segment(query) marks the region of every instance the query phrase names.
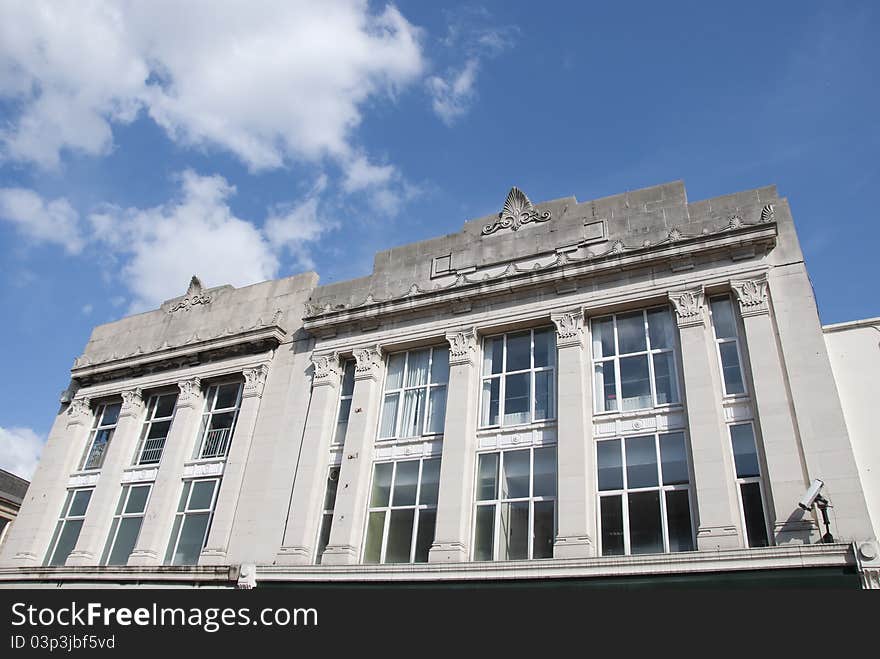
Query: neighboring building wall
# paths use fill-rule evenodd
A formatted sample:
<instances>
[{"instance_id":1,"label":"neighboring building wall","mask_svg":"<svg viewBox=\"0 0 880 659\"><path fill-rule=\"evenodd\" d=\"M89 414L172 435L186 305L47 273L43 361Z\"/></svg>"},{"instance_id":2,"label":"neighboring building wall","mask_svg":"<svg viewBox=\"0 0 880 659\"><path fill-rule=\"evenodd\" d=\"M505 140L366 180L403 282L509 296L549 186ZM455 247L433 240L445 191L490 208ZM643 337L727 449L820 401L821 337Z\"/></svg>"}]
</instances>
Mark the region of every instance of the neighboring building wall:
<instances>
[{"instance_id":1,"label":"neighboring building wall","mask_svg":"<svg viewBox=\"0 0 880 659\"><path fill-rule=\"evenodd\" d=\"M11 528L11 524L18 514L22 501L29 485L28 481L6 471L0 468L0 551Z\"/></svg>"},{"instance_id":2,"label":"neighboring building wall","mask_svg":"<svg viewBox=\"0 0 880 659\"><path fill-rule=\"evenodd\" d=\"M824 326L823 330L853 449L873 524L875 536L880 537L880 440L875 424L880 393L880 317L863 320Z\"/></svg>"}]
</instances>

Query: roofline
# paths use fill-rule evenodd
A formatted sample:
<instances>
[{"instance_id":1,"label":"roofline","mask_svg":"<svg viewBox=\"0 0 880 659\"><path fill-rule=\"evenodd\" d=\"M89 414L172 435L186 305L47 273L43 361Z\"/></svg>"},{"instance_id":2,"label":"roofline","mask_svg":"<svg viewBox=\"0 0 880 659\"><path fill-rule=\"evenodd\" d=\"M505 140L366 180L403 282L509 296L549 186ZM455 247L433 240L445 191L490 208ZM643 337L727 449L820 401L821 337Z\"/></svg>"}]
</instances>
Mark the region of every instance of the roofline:
<instances>
[{"instance_id":1,"label":"roofline","mask_svg":"<svg viewBox=\"0 0 880 659\"><path fill-rule=\"evenodd\" d=\"M824 333L829 333L864 327L876 327L880 326L880 317L869 318L825 325L821 326Z\"/></svg>"}]
</instances>

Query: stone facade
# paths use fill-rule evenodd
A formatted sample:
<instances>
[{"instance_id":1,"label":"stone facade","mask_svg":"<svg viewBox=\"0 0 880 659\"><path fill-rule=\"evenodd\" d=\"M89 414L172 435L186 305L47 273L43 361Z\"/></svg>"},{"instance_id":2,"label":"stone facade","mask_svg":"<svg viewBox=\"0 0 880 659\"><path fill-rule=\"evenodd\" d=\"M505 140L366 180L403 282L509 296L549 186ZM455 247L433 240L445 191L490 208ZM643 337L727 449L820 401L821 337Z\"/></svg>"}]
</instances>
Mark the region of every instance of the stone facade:
<instances>
[{"instance_id":1,"label":"stone facade","mask_svg":"<svg viewBox=\"0 0 880 659\"><path fill-rule=\"evenodd\" d=\"M254 586L263 581L419 581L633 576L824 568L858 571L867 587L877 581L876 470L857 462L869 448L854 450L851 435L865 382L838 385L839 367L821 326L787 200L771 186L688 204L681 181L586 202L571 197L537 204L513 187L499 213L467 222L459 233L380 252L368 277L321 286L313 272L251 286L206 288L194 277L185 295L149 312L97 327L71 372L72 378L16 524L0 556L0 584L202 584ZM818 511L797 504L813 479L821 479L831 518L829 544Z\"/></svg>"},{"instance_id":2,"label":"stone facade","mask_svg":"<svg viewBox=\"0 0 880 659\"><path fill-rule=\"evenodd\" d=\"M0 469L0 548L11 528L11 524L17 515L29 484L26 480L4 470Z\"/></svg>"}]
</instances>

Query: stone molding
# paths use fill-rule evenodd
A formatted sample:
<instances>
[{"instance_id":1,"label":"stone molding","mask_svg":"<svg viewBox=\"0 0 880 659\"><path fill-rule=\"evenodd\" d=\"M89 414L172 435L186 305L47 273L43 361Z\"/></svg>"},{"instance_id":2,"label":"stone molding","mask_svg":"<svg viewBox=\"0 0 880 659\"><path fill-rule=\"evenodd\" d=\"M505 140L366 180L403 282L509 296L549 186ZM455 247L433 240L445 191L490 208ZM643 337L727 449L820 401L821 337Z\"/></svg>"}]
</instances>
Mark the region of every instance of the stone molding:
<instances>
[{"instance_id":1,"label":"stone molding","mask_svg":"<svg viewBox=\"0 0 880 659\"><path fill-rule=\"evenodd\" d=\"M92 413L91 406L91 400L87 397L79 397L72 400L67 410L68 420L68 425L77 424L86 424Z\"/></svg>"},{"instance_id":2,"label":"stone molding","mask_svg":"<svg viewBox=\"0 0 880 659\"><path fill-rule=\"evenodd\" d=\"M143 411L144 405L143 392L140 386L120 392L123 402L120 410L119 417L131 416L136 417Z\"/></svg>"},{"instance_id":3,"label":"stone molding","mask_svg":"<svg viewBox=\"0 0 880 659\"><path fill-rule=\"evenodd\" d=\"M739 304L741 315L744 317L769 313L768 292L768 283L766 279L753 279L755 280L730 281L731 288L734 292L736 299Z\"/></svg>"},{"instance_id":4,"label":"stone molding","mask_svg":"<svg viewBox=\"0 0 880 659\"><path fill-rule=\"evenodd\" d=\"M573 346L583 347L583 343L584 331L583 332L584 318L583 311L579 309L551 314L551 319L556 328L557 338L557 348L561 348Z\"/></svg>"},{"instance_id":5,"label":"stone molding","mask_svg":"<svg viewBox=\"0 0 880 659\"><path fill-rule=\"evenodd\" d=\"M180 391L176 405L178 408L183 407L193 407L198 405L201 401L202 396L201 387L201 380L198 376L178 382L177 384Z\"/></svg>"},{"instance_id":6,"label":"stone molding","mask_svg":"<svg viewBox=\"0 0 880 659\"><path fill-rule=\"evenodd\" d=\"M697 288L689 290L669 292L668 296L673 305L675 311L677 323L679 328L694 326L705 326L705 295L703 287L701 286Z\"/></svg>"},{"instance_id":7,"label":"stone molding","mask_svg":"<svg viewBox=\"0 0 880 659\"><path fill-rule=\"evenodd\" d=\"M475 328L472 327L458 332L446 332L446 339L450 346L449 362L450 366L455 365L473 365L477 352L478 337Z\"/></svg>"},{"instance_id":8,"label":"stone molding","mask_svg":"<svg viewBox=\"0 0 880 659\"><path fill-rule=\"evenodd\" d=\"M269 369L268 365L261 364L253 368L247 368L242 371L245 381L242 398L252 397L261 397L263 393Z\"/></svg>"},{"instance_id":9,"label":"stone molding","mask_svg":"<svg viewBox=\"0 0 880 659\"><path fill-rule=\"evenodd\" d=\"M335 352L322 355L312 355L311 360L314 369L312 387L334 385L338 384L341 372L339 355Z\"/></svg>"},{"instance_id":10,"label":"stone molding","mask_svg":"<svg viewBox=\"0 0 880 659\"><path fill-rule=\"evenodd\" d=\"M355 379L371 379L378 380L381 373L382 363L382 350L380 345L355 349L353 352L356 362L355 375Z\"/></svg>"}]
</instances>

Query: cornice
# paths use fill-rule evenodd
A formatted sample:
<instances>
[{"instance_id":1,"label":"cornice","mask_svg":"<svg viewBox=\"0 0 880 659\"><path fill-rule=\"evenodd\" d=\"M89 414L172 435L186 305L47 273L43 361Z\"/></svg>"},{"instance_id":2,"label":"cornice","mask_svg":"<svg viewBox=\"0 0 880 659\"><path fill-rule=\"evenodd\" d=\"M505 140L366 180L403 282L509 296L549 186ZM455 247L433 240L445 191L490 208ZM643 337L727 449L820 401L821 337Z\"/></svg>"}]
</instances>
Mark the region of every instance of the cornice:
<instances>
[{"instance_id":1,"label":"cornice","mask_svg":"<svg viewBox=\"0 0 880 659\"><path fill-rule=\"evenodd\" d=\"M739 216L732 216L727 224L714 231L706 230L699 234L686 234L674 226L664 239L655 243L645 242L638 246L629 246L619 239L599 254L587 248L585 256L577 257L561 248L522 258L534 264L524 269L516 263L484 266L483 270L502 270L496 274L481 272L460 274L448 285L437 284L427 291L414 283L405 294L378 301L371 293L360 303L345 307L326 305L322 307L307 302L303 328L311 332L319 332L350 323L357 323L434 306L465 303L471 299L554 282L563 277L568 281L595 276L607 271L616 271L665 263L672 267L685 258L698 254L729 250L746 246L773 246L777 235L777 225L771 221L744 222Z\"/></svg>"}]
</instances>

